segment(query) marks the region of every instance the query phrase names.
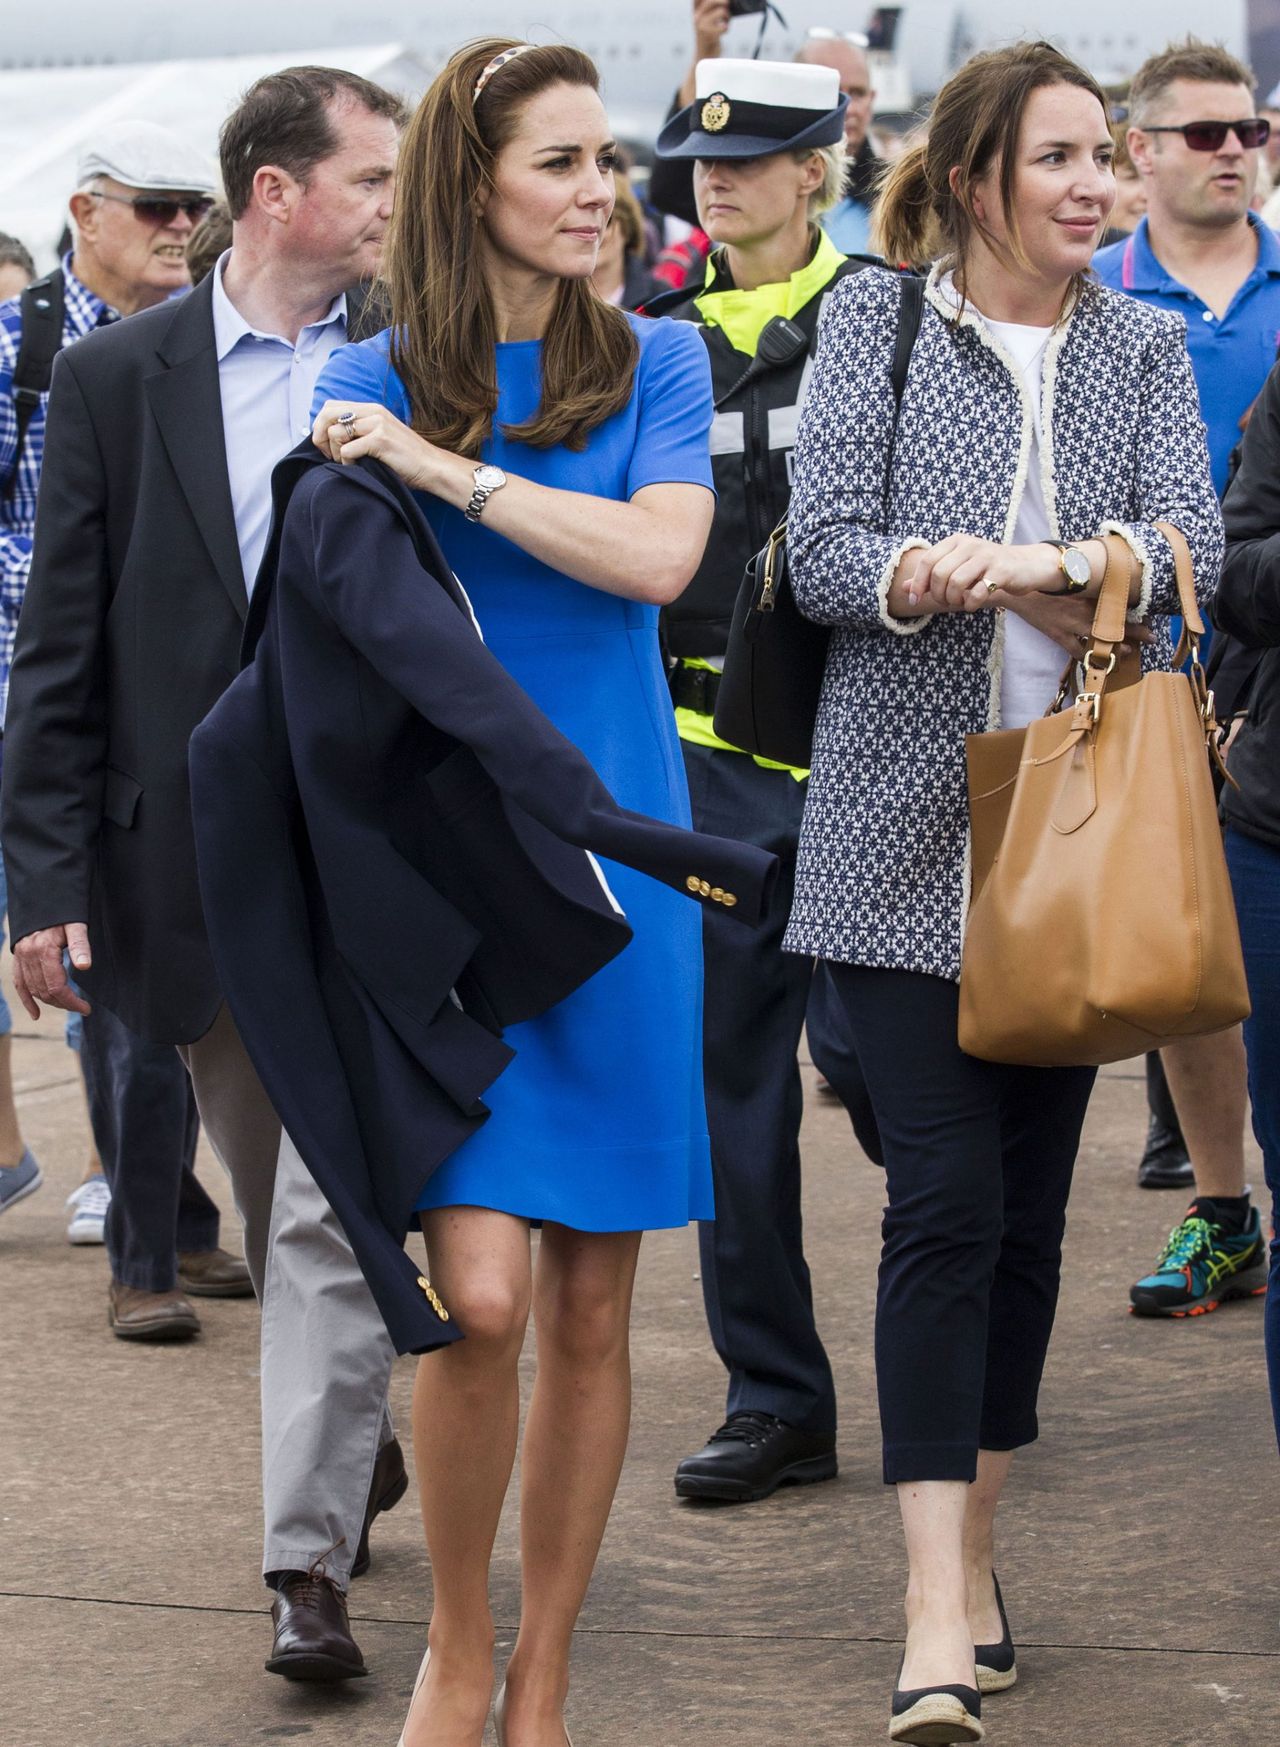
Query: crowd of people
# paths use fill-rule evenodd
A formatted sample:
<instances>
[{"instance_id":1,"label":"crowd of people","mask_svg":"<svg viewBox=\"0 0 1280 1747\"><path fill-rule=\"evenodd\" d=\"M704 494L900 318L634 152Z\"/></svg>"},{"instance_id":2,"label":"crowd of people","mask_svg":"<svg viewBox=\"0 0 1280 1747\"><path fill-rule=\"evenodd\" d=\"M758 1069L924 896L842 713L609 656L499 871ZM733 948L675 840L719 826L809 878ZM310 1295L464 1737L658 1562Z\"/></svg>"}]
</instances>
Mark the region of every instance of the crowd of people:
<instances>
[{"instance_id":1,"label":"crowd of people","mask_svg":"<svg viewBox=\"0 0 1280 1747\"><path fill-rule=\"evenodd\" d=\"M400 1747L479 1747L491 1706L503 1747L564 1747L572 1638L628 1442L630 1301L642 1232L698 1222L707 1328L729 1378L723 1419L673 1476L678 1496L744 1504L837 1474L836 1389L816 1319L801 1226L801 1038L886 1184L875 1343L885 1482L896 1487L909 1561L904 1658L891 1700L890 1738L920 1745L983 1739L983 1699L1015 1684L1018 1656L996 1575L997 1512L1016 1451L1034 1441L1073 1168L1099 1058L1046 1067L966 1053L958 1033L972 856L965 741L1027 726L1066 700L1083 732L1100 710L1099 624L1121 603L1105 652L1131 684L1178 667L1183 549L1212 629L1222 821L1253 1011L1242 1026L1152 1041L1138 1185L1192 1195L1130 1307L1174 1320L1268 1291L1267 1235L1244 1176L1249 1107L1273 1199L1280 1197L1280 373L1280 244L1268 221L1272 122L1247 65L1194 38L1152 56L1120 95L1043 42L973 56L904 140L874 142L872 72L857 37L814 31L793 63L723 58L729 0L693 0L694 57L642 176L614 140L593 63L573 47L488 39L459 48L416 107L343 70L299 66L258 80L221 128L218 167L147 119L109 122L83 144L60 267L42 276L21 240L0 236L0 881L23 1008L65 1013L94 1136L67 1237L106 1246L113 1334L143 1343L198 1335L194 1296L260 1301L265 1581L273 1593L270 1673L324 1683L367 1672L346 1608L376 1520L410 1484L387 1398L396 1353L419 1353L412 1440L433 1587L431 1630ZM716 727L743 570L783 525L794 604L830 635L807 765L742 751ZM489 1561L520 1438L519 1356L532 1320L538 1372L523 1431L521 1627L495 1703ZM13 1102L9 1010L0 1010L0 1214L42 1187ZM233 1187L245 1257L228 1254L194 1164L201 1124ZM1265 1321L1273 1406L1280 1429L1280 1254L1273 1243ZM1159 870L1140 901L1160 921Z\"/></svg>"}]
</instances>

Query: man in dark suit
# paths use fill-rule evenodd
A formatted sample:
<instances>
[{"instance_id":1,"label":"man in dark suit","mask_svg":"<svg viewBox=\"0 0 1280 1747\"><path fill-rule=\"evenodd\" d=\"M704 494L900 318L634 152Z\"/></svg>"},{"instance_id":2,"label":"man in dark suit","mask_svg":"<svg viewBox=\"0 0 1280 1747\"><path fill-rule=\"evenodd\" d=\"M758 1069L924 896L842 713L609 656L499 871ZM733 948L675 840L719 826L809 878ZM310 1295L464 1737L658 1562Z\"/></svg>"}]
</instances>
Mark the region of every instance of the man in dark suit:
<instances>
[{"instance_id":1,"label":"man in dark suit","mask_svg":"<svg viewBox=\"0 0 1280 1747\"><path fill-rule=\"evenodd\" d=\"M345 289L373 275L390 209L402 105L385 91L347 73L302 67L258 81L222 128L222 174L234 223L232 248L191 295L91 335L60 357L54 374L31 574L17 638L2 811L18 992L28 1011L77 1005L63 969L65 952L85 992L143 1038L180 1046L208 1134L230 1176L244 1226L246 1258L263 1308L262 1363L266 1578L276 1591L272 1671L302 1679L337 1680L367 1672L346 1620L346 1582L367 1564L370 1521L401 1498L408 1482L385 1406L392 1347L342 1230L272 1112L223 1003L208 948L197 885L187 771L189 735L235 675L244 616L268 530L272 465L308 431L312 388L326 359L348 337Z\"/></svg>"}]
</instances>

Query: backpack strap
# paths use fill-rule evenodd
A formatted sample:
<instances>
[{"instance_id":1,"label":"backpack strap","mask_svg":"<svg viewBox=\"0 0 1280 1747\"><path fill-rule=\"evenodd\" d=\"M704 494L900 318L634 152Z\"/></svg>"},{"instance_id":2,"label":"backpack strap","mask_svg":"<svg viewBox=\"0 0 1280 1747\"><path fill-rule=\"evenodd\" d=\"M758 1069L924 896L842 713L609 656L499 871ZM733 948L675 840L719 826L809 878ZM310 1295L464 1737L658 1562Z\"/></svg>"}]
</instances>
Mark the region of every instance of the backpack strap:
<instances>
[{"instance_id":1,"label":"backpack strap","mask_svg":"<svg viewBox=\"0 0 1280 1747\"><path fill-rule=\"evenodd\" d=\"M50 385L54 360L62 347L65 297L63 272L58 269L27 287L20 295L22 333L12 378L11 389L17 416L17 440L13 465L0 493L6 500L12 497L17 483L21 459L31 421Z\"/></svg>"}]
</instances>

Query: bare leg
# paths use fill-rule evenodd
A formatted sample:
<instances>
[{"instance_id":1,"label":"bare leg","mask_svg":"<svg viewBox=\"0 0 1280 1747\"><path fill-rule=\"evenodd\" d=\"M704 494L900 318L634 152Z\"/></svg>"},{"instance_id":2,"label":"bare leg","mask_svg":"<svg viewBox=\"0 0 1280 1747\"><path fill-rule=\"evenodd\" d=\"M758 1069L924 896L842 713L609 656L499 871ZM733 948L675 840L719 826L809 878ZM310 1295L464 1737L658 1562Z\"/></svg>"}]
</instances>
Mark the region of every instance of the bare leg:
<instances>
[{"instance_id":1,"label":"bare leg","mask_svg":"<svg viewBox=\"0 0 1280 1747\"><path fill-rule=\"evenodd\" d=\"M24 1143L17 1116L13 1090L11 1060L12 1033L6 1033L0 1037L0 1167L12 1167L20 1163L24 1152Z\"/></svg>"},{"instance_id":2,"label":"bare leg","mask_svg":"<svg viewBox=\"0 0 1280 1747\"><path fill-rule=\"evenodd\" d=\"M1009 1473L1013 1455L1011 1451L979 1451L976 1482L968 1490L964 1526L964 1557L967 1583L969 1628L973 1644L994 1644L1000 1641L1003 1630L995 1597L993 1574L995 1567L995 1519L1003 1488Z\"/></svg>"},{"instance_id":3,"label":"bare leg","mask_svg":"<svg viewBox=\"0 0 1280 1747\"><path fill-rule=\"evenodd\" d=\"M544 1227L535 1274L534 1309L538 1348L538 1371L524 1439L521 1500L522 1610L518 1639L507 1670L507 1728L509 1747L565 1747L563 1708L568 1689L572 1636L607 1523L627 1445L631 1400L629 1318L641 1233L587 1234L550 1224Z\"/></svg>"},{"instance_id":4,"label":"bare leg","mask_svg":"<svg viewBox=\"0 0 1280 1747\"><path fill-rule=\"evenodd\" d=\"M423 1215L433 1285L466 1337L420 1360L414 1392L414 1454L434 1586L434 1605L428 1636L432 1661L405 1728L406 1747L480 1747L492 1691L494 1632L488 1593L489 1567L495 1535L514 1460L519 1420L518 1362L531 1302L531 1269L527 1222L489 1210L467 1207L436 1210Z\"/></svg>"},{"instance_id":5,"label":"bare leg","mask_svg":"<svg viewBox=\"0 0 1280 1747\"><path fill-rule=\"evenodd\" d=\"M1168 1082L1194 1168L1197 1193L1209 1196L1238 1197L1245 1193L1244 1135L1246 1116L1246 1066L1241 1026L1224 1032L1181 1040L1160 1051Z\"/></svg>"},{"instance_id":6,"label":"bare leg","mask_svg":"<svg viewBox=\"0 0 1280 1747\"><path fill-rule=\"evenodd\" d=\"M907 1690L950 1684L975 1685L973 1639L968 1621L964 1539L967 1500L971 1487L964 1481L899 1482L897 1491L910 1565L906 1601L907 1632L905 1658L898 1686Z\"/></svg>"}]
</instances>

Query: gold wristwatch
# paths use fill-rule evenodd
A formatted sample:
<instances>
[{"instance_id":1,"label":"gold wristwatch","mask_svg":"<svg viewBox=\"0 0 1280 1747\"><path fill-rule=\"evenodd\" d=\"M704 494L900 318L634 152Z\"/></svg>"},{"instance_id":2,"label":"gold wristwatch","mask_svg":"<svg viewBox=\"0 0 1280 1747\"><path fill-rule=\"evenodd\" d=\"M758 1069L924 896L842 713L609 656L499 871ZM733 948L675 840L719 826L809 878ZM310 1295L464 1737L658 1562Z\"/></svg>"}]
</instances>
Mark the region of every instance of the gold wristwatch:
<instances>
[{"instance_id":1,"label":"gold wristwatch","mask_svg":"<svg viewBox=\"0 0 1280 1747\"><path fill-rule=\"evenodd\" d=\"M1092 574L1089 559L1080 547L1052 539L1045 542L1059 549L1059 568L1065 580L1065 587L1052 592L1062 595L1076 595L1085 592L1091 580Z\"/></svg>"}]
</instances>

